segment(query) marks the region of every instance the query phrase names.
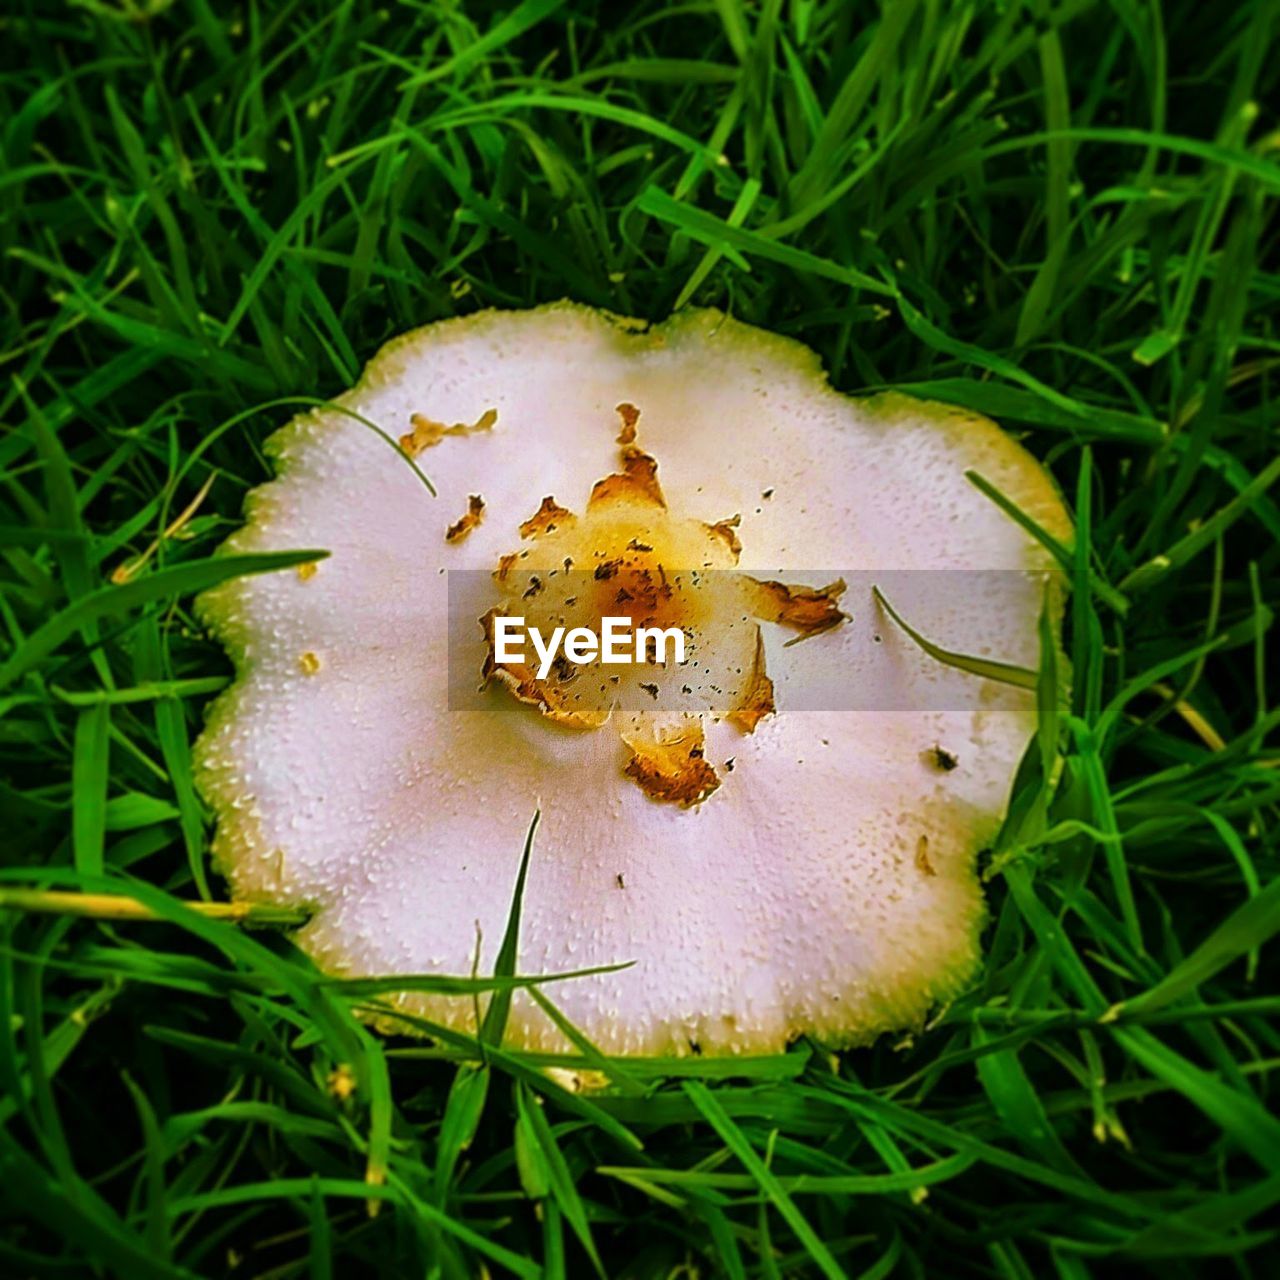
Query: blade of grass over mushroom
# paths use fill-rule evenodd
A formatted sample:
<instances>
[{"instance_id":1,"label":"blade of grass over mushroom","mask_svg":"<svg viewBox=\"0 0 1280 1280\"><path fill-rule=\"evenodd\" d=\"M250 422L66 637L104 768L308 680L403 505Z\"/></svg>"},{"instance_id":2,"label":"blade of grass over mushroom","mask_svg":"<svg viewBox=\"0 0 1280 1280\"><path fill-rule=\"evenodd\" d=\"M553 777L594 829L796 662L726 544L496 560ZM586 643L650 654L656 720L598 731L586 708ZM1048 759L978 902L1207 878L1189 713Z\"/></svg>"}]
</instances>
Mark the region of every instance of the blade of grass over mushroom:
<instances>
[{"instance_id":1,"label":"blade of grass over mushroom","mask_svg":"<svg viewBox=\"0 0 1280 1280\"><path fill-rule=\"evenodd\" d=\"M535 986L526 987L530 997L581 1055L584 1067L601 1073L624 1093L634 1096L643 1096L646 1091L645 1086L638 1081L622 1060L606 1055L561 1012L550 998Z\"/></svg>"},{"instance_id":2,"label":"blade of grass over mushroom","mask_svg":"<svg viewBox=\"0 0 1280 1280\"><path fill-rule=\"evenodd\" d=\"M965 473L968 480L1006 514L1050 552L1063 568L1069 568L1073 563L1071 550L1034 520L994 485L977 471L970 470Z\"/></svg>"},{"instance_id":3,"label":"blade of grass over mushroom","mask_svg":"<svg viewBox=\"0 0 1280 1280\"><path fill-rule=\"evenodd\" d=\"M528 828L513 890L510 910L504 935L494 966L494 977L511 979L515 975L519 943L520 919L527 873L536 833L541 817L541 809L535 811ZM479 1043L501 1047L511 1006L511 989L494 991L490 999L479 1032Z\"/></svg>"},{"instance_id":4,"label":"blade of grass over mushroom","mask_svg":"<svg viewBox=\"0 0 1280 1280\"><path fill-rule=\"evenodd\" d=\"M0 688L12 684L76 633L85 623L172 596L192 594L237 577L277 571L325 559L329 552L318 549L241 555L222 555L161 570L119 586L109 585L98 589L56 614L25 639L0 667Z\"/></svg>"},{"instance_id":5,"label":"blade of grass over mushroom","mask_svg":"<svg viewBox=\"0 0 1280 1280\"><path fill-rule=\"evenodd\" d=\"M431 481L408 452L401 447L398 440L371 419L340 403L304 396L289 396L260 404L229 417L210 432L187 453L165 493L161 509L160 522L162 527L168 523L170 505L178 484L223 435L254 417L278 407L305 407L332 413L351 419L370 431L395 451L401 460L410 467L420 482L433 497L438 496Z\"/></svg>"},{"instance_id":6,"label":"blade of grass over mushroom","mask_svg":"<svg viewBox=\"0 0 1280 1280\"><path fill-rule=\"evenodd\" d=\"M1035 689L1038 678L1036 672L1014 665L974 656L951 652L931 642L913 628L900 616L877 586L872 586L873 596L900 628L911 638L914 643L933 659L943 664L983 678L1025 689Z\"/></svg>"},{"instance_id":7,"label":"blade of grass over mushroom","mask_svg":"<svg viewBox=\"0 0 1280 1280\"><path fill-rule=\"evenodd\" d=\"M967 471L966 475L970 482L1051 553L1063 568L1069 570L1073 565L1073 552L1023 511L986 478L976 471ZM1096 570L1090 569L1090 583L1093 593L1122 615L1128 611L1129 603L1125 596L1101 577Z\"/></svg>"},{"instance_id":8,"label":"blade of grass over mushroom","mask_svg":"<svg viewBox=\"0 0 1280 1280\"><path fill-rule=\"evenodd\" d=\"M511 973L496 973L489 975L410 974L367 978L326 977L318 980L324 985L349 996L363 999L373 995L416 990L442 994L471 994L491 992L512 993L519 990L532 990L537 987L597 975L618 972L631 966L626 963L615 965L531 975Z\"/></svg>"}]
</instances>

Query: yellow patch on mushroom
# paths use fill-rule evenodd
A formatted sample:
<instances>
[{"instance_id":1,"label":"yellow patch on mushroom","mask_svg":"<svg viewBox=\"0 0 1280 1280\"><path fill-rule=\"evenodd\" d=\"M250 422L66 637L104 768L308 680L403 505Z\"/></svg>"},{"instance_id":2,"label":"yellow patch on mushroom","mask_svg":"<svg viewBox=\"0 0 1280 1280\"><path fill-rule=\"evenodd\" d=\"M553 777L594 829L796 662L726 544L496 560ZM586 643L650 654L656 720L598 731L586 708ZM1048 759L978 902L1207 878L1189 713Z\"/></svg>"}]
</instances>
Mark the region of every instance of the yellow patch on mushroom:
<instances>
[{"instance_id":1,"label":"yellow patch on mushroom","mask_svg":"<svg viewBox=\"0 0 1280 1280\"><path fill-rule=\"evenodd\" d=\"M303 675L312 676L318 673L321 667L321 662L317 654L312 651L306 651L299 656L298 665Z\"/></svg>"},{"instance_id":2,"label":"yellow patch on mushroom","mask_svg":"<svg viewBox=\"0 0 1280 1280\"><path fill-rule=\"evenodd\" d=\"M462 541L482 521L485 504L483 498L478 494L469 495L467 512L455 522L449 526L444 535L446 542L452 544Z\"/></svg>"},{"instance_id":3,"label":"yellow patch on mushroom","mask_svg":"<svg viewBox=\"0 0 1280 1280\"><path fill-rule=\"evenodd\" d=\"M317 562L312 562L306 562L297 566L296 573L299 580L304 582L308 581L314 577L318 570Z\"/></svg>"},{"instance_id":4,"label":"yellow patch on mushroom","mask_svg":"<svg viewBox=\"0 0 1280 1280\"><path fill-rule=\"evenodd\" d=\"M651 738L623 734L623 740L633 753L624 770L652 799L675 803L686 808L701 802L719 787L720 781L713 766L705 759L702 724L695 721L681 729L657 734Z\"/></svg>"},{"instance_id":5,"label":"yellow patch on mushroom","mask_svg":"<svg viewBox=\"0 0 1280 1280\"><path fill-rule=\"evenodd\" d=\"M564 727L595 729L614 718L623 740L640 744L625 772L653 798L689 807L706 798L721 782L701 755L701 739L668 736L672 722L695 726L725 720L747 734L776 709L774 684L765 670L764 638L755 617L814 634L844 619L837 605L844 581L818 589L741 578L734 570L741 552L739 515L711 523L669 512L657 478L658 461L632 443L639 408L621 404L623 470L594 483L585 513L578 517L549 497L519 531L538 545L501 557L493 577L507 602L481 619L487 642L483 681L498 681L515 697ZM519 661L497 662L494 618L514 615L541 637L600 632L606 620L629 623L636 640L628 670L619 672L597 647L585 661L561 656L531 664L522 648ZM677 662L670 661L677 640L683 638L684 648Z\"/></svg>"},{"instance_id":6,"label":"yellow patch on mushroom","mask_svg":"<svg viewBox=\"0 0 1280 1280\"><path fill-rule=\"evenodd\" d=\"M410 415L411 431L401 436L399 442L401 449L411 456L416 456L425 450L438 444L447 436L462 436L490 430L496 422L498 415L496 409L489 408L473 424L459 423L448 425L434 420L419 412Z\"/></svg>"}]
</instances>

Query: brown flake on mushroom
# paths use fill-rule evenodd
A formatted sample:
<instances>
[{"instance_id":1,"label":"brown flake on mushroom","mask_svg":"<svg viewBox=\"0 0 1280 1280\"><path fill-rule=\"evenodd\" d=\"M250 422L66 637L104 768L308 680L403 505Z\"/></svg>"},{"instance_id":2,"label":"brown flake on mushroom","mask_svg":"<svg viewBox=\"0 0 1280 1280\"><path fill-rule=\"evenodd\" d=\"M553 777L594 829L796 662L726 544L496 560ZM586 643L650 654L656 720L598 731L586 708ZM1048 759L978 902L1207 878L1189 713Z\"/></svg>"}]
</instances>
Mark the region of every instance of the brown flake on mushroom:
<instances>
[{"instance_id":1,"label":"brown flake on mushroom","mask_svg":"<svg viewBox=\"0 0 1280 1280\"><path fill-rule=\"evenodd\" d=\"M536 537L553 532L557 529L576 521L577 517L569 510L557 504L553 496L544 497L540 506L535 514L519 526L520 537L527 539Z\"/></svg>"},{"instance_id":2,"label":"brown flake on mushroom","mask_svg":"<svg viewBox=\"0 0 1280 1280\"><path fill-rule=\"evenodd\" d=\"M745 733L752 733L762 719L776 711L774 684L767 673L763 635L757 627L755 656L752 669L739 703L726 718Z\"/></svg>"},{"instance_id":3,"label":"brown flake on mushroom","mask_svg":"<svg viewBox=\"0 0 1280 1280\"><path fill-rule=\"evenodd\" d=\"M800 632L803 638L819 635L838 626L846 617L839 607L839 599L847 588L843 577L820 589L789 585L776 580L761 580L746 578L752 589L753 612L763 620L782 624Z\"/></svg>"},{"instance_id":4,"label":"brown flake on mushroom","mask_svg":"<svg viewBox=\"0 0 1280 1280\"><path fill-rule=\"evenodd\" d=\"M951 772L958 767L959 759L956 754L935 743L922 754L923 760L932 767L941 772Z\"/></svg>"},{"instance_id":5,"label":"brown flake on mushroom","mask_svg":"<svg viewBox=\"0 0 1280 1280\"><path fill-rule=\"evenodd\" d=\"M573 692L564 688L573 677L565 678L563 665L557 670L557 680L538 678L536 667L526 662L498 662L496 658L494 622L501 612L496 608L489 611L479 619L487 645L482 675L484 685L494 680L503 685L516 700L534 707L546 718L567 728L580 729L596 729L609 720L609 710L602 711L588 704L582 705Z\"/></svg>"},{"instance_id":6,"label":"brown flake on mushroom","mask_svg":"<svg viewBox=\"0 0 1280 1280\"><path fill-rule=\"evenodd\" d=\"M719 787L720 781L713 766L706 760L703 730L700 723L694 722L679 729L656 733L651 738L624 734L624 741L633 753L624 770L652 799L675 804L685 808L699 804Z\"/></svg>"},{"instance_id":7,"label":"brown flake on mushroom","mask_svg":"<svg viewBox=\"0 0 1280 1280\"><path fill-rule=\"evenodd\" d=\"M460 422L449 425L434 420L421 413L413 413L410 417L411 431L400 436L399 443L402 450L411 456L416 456L425 450L438 444L447 436L462 436L490 430L496 422L498 415L496 409L489 408L473 423L469 424Z\"/></svg>"},{"instance_id":8,"label":"brown flake on mushroom","mask_svg":"<svg viewBox=\"0 0 1280 1280\"><path fill-rule=\"evenodd\" d=\"M921 834L918 839L915 852L915 865L922 874L928 877L935 877L937 873L930 862L928 854L929 846L929 838L927 834Z\"/></svg>"},{"instance_id":9,"label":"brown flake on mushroom","mask_svg":"<svg viewBox=\"0 0 1280 1280\"><path fill-rule=\"evenodd\" d=\"M588 499L588 510L609 502L622 502L651 505L665 509L666 501L657 478L657 461L632 443L622 448L622 471L607 476L596 482Z\"/></svg>"},{"instance_id":10,"label":"brown flake on mushroom","mask_svg":"<svg viewBox=\"0 0 1280 1280\"><path fill-rule=\"evenodd\" d=\"M619 445L628 446L635 442L637 434L637 426L641 411L632 404L623 401L616 406L616 411L622 420L622 426L616 441Z\"/></svg>"},{"instance_id":11,"label":"brown flake on mushroom","mask_svg":"<svg viewBox=\"0 0 1280 1280\"><path fill-rule=\"evenodd\" d=\"M707 530L724 544L732 556L735 564L742 551L742 545L736 531L741 527L741 515L736 513L733 517L706 525Z\"/></svg>"},{"instance_id":12,"label":"brown flake on mushroom","mask_svg":"<svg viewBox=\"0 0 1280 1280\"><path fill-rule=\"evenodd\" d=\"M444 535L446 543L454 544L463 540L482 521L485 504L483 498L477 494L471 494L468 499L468 508L465 514L448 527Z\"/></svg>"}]
</instances>

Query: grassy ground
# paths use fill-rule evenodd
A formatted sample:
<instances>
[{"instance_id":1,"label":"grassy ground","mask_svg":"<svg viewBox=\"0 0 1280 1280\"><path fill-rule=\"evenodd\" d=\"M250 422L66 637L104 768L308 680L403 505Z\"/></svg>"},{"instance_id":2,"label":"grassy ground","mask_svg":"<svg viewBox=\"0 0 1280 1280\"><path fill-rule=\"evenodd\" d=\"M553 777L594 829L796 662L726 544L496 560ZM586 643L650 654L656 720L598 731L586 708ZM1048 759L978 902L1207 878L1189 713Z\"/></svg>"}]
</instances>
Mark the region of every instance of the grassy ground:
<instances>
[{"instance_id":1,"label":"grassy ground","mask_svg":"<svg viewBox=\"0 0 1280 1280\"><path fill-rule=\"evenodd\" d=\"M1277 670L1265 638L1280 579L1275 503L1280 300L1277 4L1244 0L728 0L652 3L278 0L7 0L0 23L2 398L0 603L0 928L0 1271L7 1275L230 1276L902 1276L1275 1275L1280 1174L1280 1023L1272 933L1279 928ZM658 319L688 301L714 304L815 346L844 390L902 386L988 413L1024 437L1068 493L1080 529L1066 639L1075 667L1072 715L1047 719L1023 769L1013 817L984 863L993 918L982 980L924 1031L837 1058L808 1043L766 1061L650 1063L591 1100L561 1092L527 1059L460 1039L429 1050L368 1035L352 1015L359 992L318 986L283 934L210 920L173 904L221 894L205 860L206 820L190 787L189 743L228 666L188 611L246 491L268 475L258 445L300 398L336 394L384 338L434 318L565 297ZM130 923L38 912L54 889L130 892L168 922ZM161 533L197 497L204 499L173 538Z\"/></svg>"}]
</instances>

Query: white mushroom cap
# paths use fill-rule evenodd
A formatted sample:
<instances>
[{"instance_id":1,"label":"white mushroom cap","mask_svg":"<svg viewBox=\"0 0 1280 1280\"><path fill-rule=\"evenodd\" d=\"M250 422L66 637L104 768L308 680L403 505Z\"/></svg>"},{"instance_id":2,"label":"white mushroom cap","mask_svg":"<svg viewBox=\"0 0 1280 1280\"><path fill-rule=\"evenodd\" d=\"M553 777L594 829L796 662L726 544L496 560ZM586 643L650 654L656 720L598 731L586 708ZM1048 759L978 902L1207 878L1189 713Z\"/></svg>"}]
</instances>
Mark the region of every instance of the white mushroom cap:
<instances>
[{"instance_id":1,"label":"white mushroom cap","mask_svg":"<svg viewBox=\"0 0 1280 1280\"><path fill-rule=\"evenodd\" d=\"M250 495L247 524L227 542L235 551L322 547L332 552L310 575L291 572L236 580L203 596L202 615L233 653L239 679L217 703L197 750L200 786L219 817L214 853L237 897L315 909L298 940L325 970L344 975L461 974L493 971L530 815L543 811L524 896L517 971L527 975L629 963L631 967L542 988L587 1036L609 1053L769 1052L803 1032L846 1045L918 1022L934 1003L954 996L973 973L983 912L974 859L998 826L1036 717L1032 694L939 665L893 624L870 596L874 582L912 626L943 648L1034 668L1048 555L965 478L976 469L1055 536L1069 542L1070 524L1049 477L1031 457L990 422L954 408L888 395L857 401L834 392L808 348L709 311L686 312L656 329L561 303L522 313L491 312L429 326L387 344L339 404L406 440L440 495L434 500L402 457L351 415L327 408L298 417L271 440L279 478ZM759 624L775 708L748 731L709 696L702 718L679 712L719 785L670 804L626 774L640 728L620 715L595 728L566 727L493 680L479 691L487 641L479 625L450 641L450 578L468 620L479 618L503 555L552 546L518 532L548 494L589 524L593 484L619 469L619 405L637 407L640 457L656 459L666 505L653 518L712 524L740 514L741 571L814 589L845 576L838 613L803 643L774 621ZM564 1037L522 992L512 1005L507 1042L546 1051L566 1048ZM443 1024L474 1028L472 1000L408 993L397 1007ZM460 535L444 536L465 512L476 517ZM655 742L675 731L655 718ZM664 697L682 681L666 672Z\"/></svg>"}]
</instances>

